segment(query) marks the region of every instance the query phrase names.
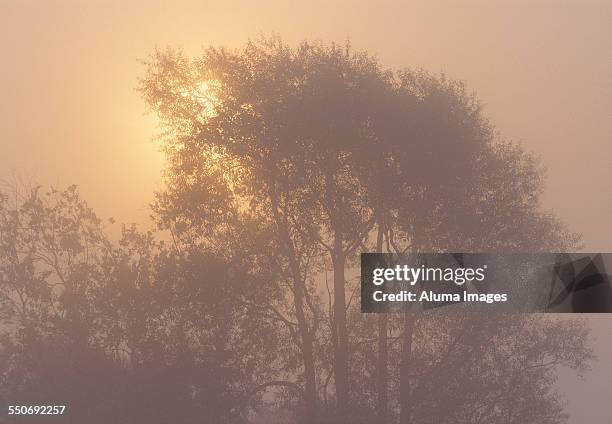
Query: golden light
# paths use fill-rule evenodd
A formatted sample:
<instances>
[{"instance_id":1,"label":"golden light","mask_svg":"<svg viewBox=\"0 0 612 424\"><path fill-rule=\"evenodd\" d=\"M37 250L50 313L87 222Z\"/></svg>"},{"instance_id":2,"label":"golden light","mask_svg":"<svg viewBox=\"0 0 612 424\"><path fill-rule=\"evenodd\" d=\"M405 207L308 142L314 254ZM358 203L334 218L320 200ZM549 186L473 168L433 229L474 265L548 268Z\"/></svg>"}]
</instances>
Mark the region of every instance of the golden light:
<instances>
[{"instance_id":1,"label":"golden light","mask_svg":"<svg viewBox=\"0 0 612 424\"><path fill-rule=\"evenodd\" d=\"M203 116L210 117L216 115L216 108L219 102L217 94L220 87L219 82L214 80L206 80L196 84L192 94L195 99L203 107Z\"/></svg>"}]
</instances>

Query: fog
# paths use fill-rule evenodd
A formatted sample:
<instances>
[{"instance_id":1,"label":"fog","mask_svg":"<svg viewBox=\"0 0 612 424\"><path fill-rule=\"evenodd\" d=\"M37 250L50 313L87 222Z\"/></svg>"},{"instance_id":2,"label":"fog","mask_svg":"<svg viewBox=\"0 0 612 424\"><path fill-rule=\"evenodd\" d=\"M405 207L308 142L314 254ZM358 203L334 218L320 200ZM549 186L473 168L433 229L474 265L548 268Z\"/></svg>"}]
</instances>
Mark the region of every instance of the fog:
<instances>
[{"instance_id":1,"label":"fog","mask_svg":"<svg viewBox=\"0 0 612 424\"><path fill-rule=\"evenodd\" d=\"M153 192L160 185L164 159L154 140L157 124L134 89L144 69L140 61L157 47L181 47L191 55L208 45L241 46L249 37L278 32L290 45L305 39L343 42L348 39L354 48L375 53L388 67L419 67L465 81L484 103L486 115L495 123L502 136L521 143L525 149L539 155L548 172L543 208L552 210L575 231L583 234L584 251L611 251L612 170L612 26L612 1L482 1L326 2L208 2L30 1L0 0L0 88L3 99L0 106L0 181L20 179L58 186L77 184L82 194L102 217L114 217L120 222L146 223ZM559 387L569 398L570 422L606 423L601 411L608 398L612 379L610 317L591 318L598 360L584 382L562 374Z\"/></svg>"}]
</instances>

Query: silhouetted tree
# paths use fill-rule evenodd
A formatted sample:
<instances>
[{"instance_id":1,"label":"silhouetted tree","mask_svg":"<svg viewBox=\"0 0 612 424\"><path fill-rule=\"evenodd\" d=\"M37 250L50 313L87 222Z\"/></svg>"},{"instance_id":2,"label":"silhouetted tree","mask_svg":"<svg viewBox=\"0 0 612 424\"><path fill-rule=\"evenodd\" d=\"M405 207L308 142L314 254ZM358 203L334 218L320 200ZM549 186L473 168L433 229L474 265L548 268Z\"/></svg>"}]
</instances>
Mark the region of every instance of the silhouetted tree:
<instances>
[{"instance_id":1,"label":"silhouetted tree","mask_svg":"<svg viewBox=\"0 0 612 424\"><path fill-rule=\"evenodd\" d=\"M216 237L206 235L209 228L242 227L241 222L253 222L271 237L264 254L277 259L276 268L286 277L293 301L292 310L277 311L290 332L293 325L285 312L294 316L299 337L293 337L302 361L306 423L321 418L318 392L326 399L328 380L333 374L337 407L334 423L369 419L356 405L366 384L351 385L350 381L363 381L350 371L351 358L363 354L363 361L372 354L350 343L351 327L369 328L365 321L346 313L355 309L346 298L347 282L344 274L359 250L375 241L376 251L537 251L570 249L577 241L552 215L540 213L538 198L541 188L541 172L535 160L511 143L499 140L474 96L468 95L461 84L422 72L383 70L374 58L343 47L304 43L294 50L275 38L248 44L243 50L207 49L201 57L191 61L178 51L158 51L153 55L141 85L142 94L166 128L165 147L169 157L168 188L159 197L168 200L159 216L172 233L185 231L215 243ZM401 324L392 323L390 330L385 317L378 321L377 400L378 419L386 420L388 332L399 331L402 350L398 388L401 423L416 419L412 350L419 346L417 318L407 313ZM331 261L333 274L329 322L332 359L329 364L324 353L317 363L317 346L325 347L325 334L318 328L323 308L312 280L318 270L326 270L326 257ZM330 367L327 376L316 369ZM586 349L576 356L587 359ZM213 184L206 179L216 174Z\"/></svg>"},{"instance_id":2,"label":"silhouetted tree","mask_svg":"<svg viewBox=\"0 0 612 424\"><path fill-rule=\"evenodd\" d=\"M282 343L274 317L268 306L272 298L281 296L273 273L246 256L217 255L215 251L202 249L180 250L154 239L152 233L139 233L132 227L125 228L118 244L112 243L104 234L102 222L79 196L73 186L65 190L42 193L40 188L22 188L0 196L0 316L3 331L0 337L0 351L3 361L0 389L1 398L24 404L68 404L68 412L61 422L143 422L152 423L173 422L186 423L205 418L220 423L241 423L248 419L249 407L261 403L260 388L271 383L269 376L278 376L277 346ZM279 348L284 357L292 355Z\"/></svg>"},{"instance_id":3,"label":"silhouetted tree","mask_svg":"<svg viewBox=\"0 0 612 424\"><path fill-rule=\"evenodd\" d=\"M529 252L569 250L579 241L552 214L542 213L539 200L543 172L535 159L510 142L502 140L482 114L480 103L459 83L421 71L384 69L375 58L345 46L304 43L292 49L273 37L233 50L211 48L192 61L176 50L156 51L139 86L144 98L161 119L167 163L164 189L157 193L151 209L160 234L124 227L116 243L105 234L106 225L79 196L74 185L62 191L20 186L0 192L0 400L18 399L20 403L70 403L62 422L189 423L204 421L225 424L269 421L273 407L282 412L275 415L304 423L559 423L565 416L554 386L555 369L562 365L583 372L592 356L581 320L505 314L445 313L444 309L417 314L368 316L360 313L353 274L359 252Z\"/></svg>"},{"instance_id":4,"label":"silhouetted tree","mask_svg":"<svg viewBox=\"0 0 612 424\"><path fill-rule=\"evenodd\" d=\"M83 417L89 416L85 405L98 403L98 412L109 407L114 378L121 374L117 366L105 356L95 341L98 318L93 305L94 283L98 277L100 256L108 246L100 221L89 207L79 198L74 185L63 191L53 190L43 194L39 187L28 187L18 184L8 193L0 193L0 322L3 328L0 348L6 357L2 371L2 390L4 398L31 404L56 401L58 405L70 400L72 409L81 411ZM99 381L106 378L107 385Z\"/></svg>"}]
</instances>

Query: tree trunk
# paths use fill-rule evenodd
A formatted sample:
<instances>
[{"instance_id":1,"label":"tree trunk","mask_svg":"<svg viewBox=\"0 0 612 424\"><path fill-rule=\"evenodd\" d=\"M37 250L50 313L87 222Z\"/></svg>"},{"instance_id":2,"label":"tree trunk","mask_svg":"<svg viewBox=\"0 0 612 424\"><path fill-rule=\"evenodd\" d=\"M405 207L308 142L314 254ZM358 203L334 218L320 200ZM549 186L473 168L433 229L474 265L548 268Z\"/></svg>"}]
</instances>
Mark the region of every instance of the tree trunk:
<instances>
[{"instance_id":1,"label":"tree trunk","mask_svg":"<svg viewBox=\"0 0 612 424\"><path fill-rule=\"evenodd\" d=\"M301 284L296 284L294 291L294 302L296 310L296 314L301 342L301 349L304 368L305 390L304 394L305 422L311 424L316 416L317 406L316 379L314 355L313 348L313 337L311 332L308 327L305 316L304 309L304 293Z\"/></svg>"},{"instance_id":2,"label":"tree trunk","mask_svg":"<svg viewBox=\"0 0 612 424\"><path fill-rule=\"evenodd\" d=\"M300 348L304 369L304 421L307 423L315 422L318 408L317 401L316 375L314 355L314 335L308 324L305 312L305 278L303 278L301 273L293 242L290 236L287 219L278 211L278 199L273 191L271 192L272 212L277 225L278 233L281 244L284 248L289 264L293 284L292 285L293 299L297 322L298 332L300 340Z\"/></svg>"},{"instance_id":3,"label":"tree trunk","mask_svg":"<svg viewBox=\"0 0 612 424\"><path fill-rule=\"evenodd\" d=\"M400 365L400 419L399 424L408 424L412 423L412 409L410 380L412 353L412 348L413 336L416 318L412 313L406 312L404 316L404 328L402 338L402 349Z\"/></svg>"},{"instance_id":4,"label":"tree trunk","mask_svg":"<svg viewBox=\"0 0 612 424\"><path fill-rule=\"evenodd\" d=\"M291 242L289 250L290 252L289 261L293 277L293 290L294 304L301 344L301 350L304 367L305 393L304 394L305 422L309 423L315 420L317 409L317 399L316 378L313 343L313 336L312 332L309 328L304 310L305 300L305 287L294 252L293 245ZM286 233L287 238L289 233Z\"/></svg>"},{"instance_id":5,"label":"tree trunk","mask_svg":"<svg viewBox=\"0 0 612 424\"><path fill-rule=\"evenodd\" d=\"M333 265L334 277L334 316L337 339L337 343L335 343L334 360L334 370L338 413L340 422L345 422L348 410L349 396L348 345L348 337L346 311L345 280L345 265L346 259L342 247L342 240L340 235L336 234L334 241Z\"/></svg>"},{"instance_id":6,"label":"tree trunk","mask_svg":"<svg viewBox=\"0 0 612 424\"><path fill-rule=\"evenodd\" d=\"M378 316L378 349L377 372L377 387L378 397L377 402L378 422L381 424L386 424L387 420L388 396L388 371L387 367L388 361L388 345L387 341L388 325L388 316L384 313L380 313Z\"/></svg>"},{"instance_id":7,"label":"tree trunk","mask_svg":"<svg viewBox=\"0 0 612 424\"><path fill-rule=\"evenodd\" d=\"M382 424L386 424L387 420L388 406L388 323L388 317L386 313L381 313L377 315L378 323L378 355L376 369L377 380L376 381L378 398L377 399L377 407L378 423ZM383 241L384 231L383 226L379 222L378 229L376 251L378 253L382 253L383 247Z\"/></svg>"}]
</instances>

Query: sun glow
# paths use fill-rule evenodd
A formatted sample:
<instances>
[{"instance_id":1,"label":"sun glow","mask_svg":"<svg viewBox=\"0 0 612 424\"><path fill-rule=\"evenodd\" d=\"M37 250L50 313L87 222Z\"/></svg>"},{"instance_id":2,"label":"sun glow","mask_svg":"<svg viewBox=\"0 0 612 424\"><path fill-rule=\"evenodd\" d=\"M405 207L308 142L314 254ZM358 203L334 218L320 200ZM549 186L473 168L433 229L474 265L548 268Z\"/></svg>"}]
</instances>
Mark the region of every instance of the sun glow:
<instances>
[{"instance_id":1,"label":"sun glow","mask_svg":"<svg viewBox=\"0 0 612 424\"><path fill-rule=\"evenodd\" d=\"M195 99L202 107L204 116L208 117L215 116L219 102L218 93L220 86L219 82L214 80L205 80L197 83L192 93L192 95Z\"/></svg>"}]
</instances>

